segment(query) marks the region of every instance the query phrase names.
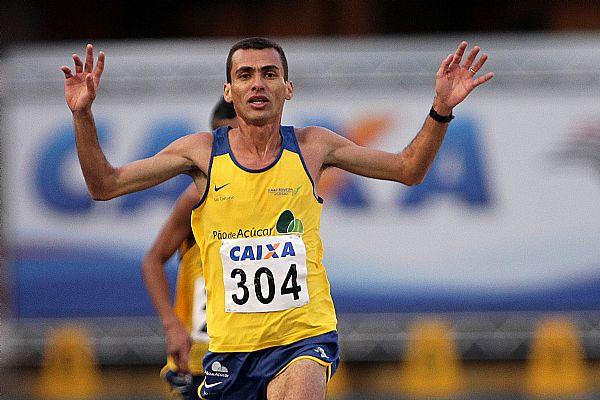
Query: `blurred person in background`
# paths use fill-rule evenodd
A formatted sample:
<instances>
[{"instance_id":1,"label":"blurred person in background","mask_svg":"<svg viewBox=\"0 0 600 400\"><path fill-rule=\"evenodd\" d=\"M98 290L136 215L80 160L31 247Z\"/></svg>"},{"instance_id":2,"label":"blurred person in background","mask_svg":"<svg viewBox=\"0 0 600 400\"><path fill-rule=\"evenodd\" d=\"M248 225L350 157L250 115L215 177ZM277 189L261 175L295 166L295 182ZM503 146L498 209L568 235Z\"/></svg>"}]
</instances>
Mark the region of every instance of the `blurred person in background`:
<instances>
[{"instance_id":1,"label":"blurred person in background","mask_svg":"<svg viewBox=\"0 0 600 400\"><path fill-rule=\"evenodd\" d=\"M206 294L199 249L194 238L191 227L191 212L201 199L196 188L192 183L182 194L176 203L170 216L163 226L156 239L144 258L142 265L142 270L147 289L161 319L165 332L167 344L167 363L161 372L161 377L168 382L172 389L172 395L187 399L198 399L198 388L204 378L202 366L202 359L208 347L208 339L206 321ZM214 130L221 126L237 127L236 115L233 105L221 98L213 110L210 127ZM171 308L169 284L165 274L165 264L173 255L179 248L179 265L174 303Z\"/></svg>"},{"instance_id":2,"label":"blurred person in background","mask_svg":"<svg viewBox=\"0 0 600 400\"><path fill-rule=\"evenodd\" d=\"M209 349L204 358L205 379L198 392L202 399L286 399L319 400L325 397L327 381L335 371L339 360L337 322L325 269L322 263L323 249L319 231L322 200L315 191L322 173L326 168L335 167L363 176L414 185L422 182L441 145L454 108L477 87L494 77L491 72L475 77L488 58L485 53L477 59L480 48L475 46L463 60L468 43L463 42L441 62L435 78L435 95L432 106L419 132L403 151L394 153L362 147L323 127L295 128L281 125L284 103L294 96L294 84L289 80L287 61L282 48L272 41L262 38L249 38L236 43L230 50L226 65L225 100L233 103L238 117L238 128L223 127L212 133L197 133L178 139L154 156L114 168L106 159L99 144L91 107L103 72L105 56L101 51L95 69L92 45L87 45L85 63L74 54L75 74L64 65L66 101L73 115L79 161L90 193L95 200L106 200L154 186L179 174L188 174L194 178L201 200L192 213L192 228L201 253L207 293L207 320L210 331Z\"/></svg>"}]
</instances>

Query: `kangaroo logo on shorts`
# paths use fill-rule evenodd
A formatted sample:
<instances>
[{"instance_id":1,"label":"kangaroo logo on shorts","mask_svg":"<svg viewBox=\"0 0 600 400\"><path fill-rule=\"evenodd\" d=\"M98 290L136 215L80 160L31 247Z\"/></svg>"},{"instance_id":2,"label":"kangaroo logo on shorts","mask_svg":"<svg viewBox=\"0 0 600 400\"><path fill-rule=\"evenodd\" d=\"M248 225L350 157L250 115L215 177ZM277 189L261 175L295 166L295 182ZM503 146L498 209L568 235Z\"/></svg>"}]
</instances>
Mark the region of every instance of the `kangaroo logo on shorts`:
<instances>
[{"instance_id":1,"label":"kangaroo logo on shorts","mask_svg":"<svg viewBox=\"0 0 600 400\"><path fill-rule=\"evenodd\" d=\"M299 234L304 234L304 228L301 219L295 218L293 212L289 210L285 210L280 215L276 225L277 232L281 234L288 234L292 233Z\"/></svg>"},{"instance_id":2,"label":"kangaroo logo on shorts","mask_svg":"<svg viewBox=\"0 0 600 400\"><path fill-rule=\"evenodd\" d=\"M325 358L325 359L329 358L322 347L319 346L315 348L314 351L320 354L321 358Z\"/></svg>"}]
</instances>

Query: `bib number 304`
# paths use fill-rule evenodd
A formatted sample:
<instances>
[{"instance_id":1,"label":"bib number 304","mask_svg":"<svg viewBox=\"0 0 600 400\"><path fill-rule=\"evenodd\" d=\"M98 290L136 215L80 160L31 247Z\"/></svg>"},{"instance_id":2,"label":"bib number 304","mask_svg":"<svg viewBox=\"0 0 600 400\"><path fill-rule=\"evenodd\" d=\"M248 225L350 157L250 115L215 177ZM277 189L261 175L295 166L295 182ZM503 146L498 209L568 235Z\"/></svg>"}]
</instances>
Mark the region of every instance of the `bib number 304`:
<instances>
[{"instance_id":1,"label":"bib number 304","mask_svg":"<svg viewBox=\"0 0 600 400\"><path fill-rule=\"evenodd\" d=\"M223 275L225 291L225 311L245 313L278 311L305 305L309 300L306 278L307 274L306 261L306 249L301 237L296 235L283 235L267 237L223 240L220 252L223 265Z\"/></svg>"}]
</instances>

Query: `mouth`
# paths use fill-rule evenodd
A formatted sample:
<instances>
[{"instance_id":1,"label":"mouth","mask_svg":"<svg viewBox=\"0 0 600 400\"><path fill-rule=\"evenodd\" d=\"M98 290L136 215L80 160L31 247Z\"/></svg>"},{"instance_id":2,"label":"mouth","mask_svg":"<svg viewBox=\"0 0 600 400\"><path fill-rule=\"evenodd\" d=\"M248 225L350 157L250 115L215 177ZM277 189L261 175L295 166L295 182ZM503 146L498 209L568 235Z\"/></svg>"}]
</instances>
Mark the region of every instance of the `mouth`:
<instances>
[{"instance_id":1,"label":"mouth","mask_svg":"<svg viewBox=\"0 0 600 400\"><path fill-rule=\"evenodd\" d=\"M269 102L268 98L266 96L256 95L258 96L253 96L248 99L248 103L254 108L261 109L259 108L264 108Z\"/></svg>"}]
</instances>

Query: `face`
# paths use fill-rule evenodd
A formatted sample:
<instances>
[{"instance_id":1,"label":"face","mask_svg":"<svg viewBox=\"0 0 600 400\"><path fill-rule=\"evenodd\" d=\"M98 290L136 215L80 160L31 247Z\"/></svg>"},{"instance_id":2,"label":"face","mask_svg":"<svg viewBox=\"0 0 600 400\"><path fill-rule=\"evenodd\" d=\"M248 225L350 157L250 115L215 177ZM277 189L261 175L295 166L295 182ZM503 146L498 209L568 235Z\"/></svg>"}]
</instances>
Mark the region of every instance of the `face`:
<instances>
[{"instance_id":1,"label":"face","mask_svg":"<svg viewBox=\"0 0 600 400\"><path fill-rule=\"evenodd\" d=\"M274 48L260 50L252 49L239 49L232 56L231 83L226 83L224 89L224 97L226 101L233 102L238 117L251 124L260 126L270 123L278 123L281 119L284 103L293 97L293 83L284 81L284 71L279 54Z\"/></svg>"}]
</instances>

